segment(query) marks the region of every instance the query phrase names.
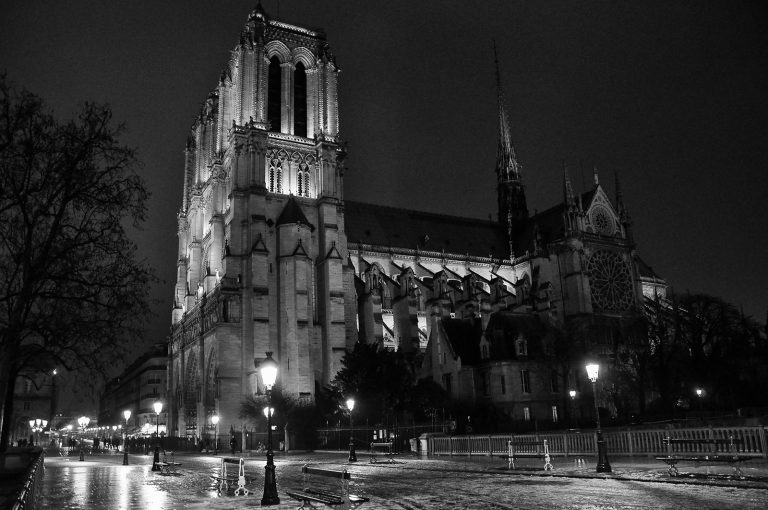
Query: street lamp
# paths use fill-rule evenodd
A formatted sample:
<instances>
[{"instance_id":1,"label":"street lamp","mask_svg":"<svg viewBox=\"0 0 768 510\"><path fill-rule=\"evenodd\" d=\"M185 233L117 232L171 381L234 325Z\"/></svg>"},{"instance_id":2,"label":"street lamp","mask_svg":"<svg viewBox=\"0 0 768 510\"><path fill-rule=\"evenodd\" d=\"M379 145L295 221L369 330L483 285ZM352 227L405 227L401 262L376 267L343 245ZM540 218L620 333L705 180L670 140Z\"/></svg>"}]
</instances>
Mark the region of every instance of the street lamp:
<instances>
[{"instance_id":1,"label":"street lamp","mask_svg":"<svg viewBox=\"0 0 768 510\"><path fill-rule=\"evenodd\" d=\"M349 451L349 455L348 462L355 462L357 461L355 449L354 445L353 430L353 417L352 412L356 401L352 398L348 398L346 402L347 407L349 411L350 421L350 428Z\"/></svg>"},{"instance_id":2,"label":"street lamp","mask_svg":"<svg viewBox=\"0 0 768 510\"><path fill-rule=\"evenodd\" d=\"M37 419L29 420L30 429L34 434L36 444L39 445L39 433L42 432L47 425L47 420Z\"/></svg>"},{"instance_id":3,"label":"street lamp","mask_svg":"<svg viewBox=\"0 0 768 510\"><path fill-rule=\"evenodd\" d=\"M569 395L571 399L571 409L570 416L571 428L573 428L574 416L576 409L575 403L575 399L577 394L576 390L569 390Z\"/></svg>"},{"instance_id":4,"label":"street lamp","mask_svg":"<svg viewBox=\"0 0 768 510\"><path fill-rule=\"evenodd\" d=\"M84 454L83 450L84 446L84 435L85 429L88 425L90 421L90 418L86 416L82 416L78 419L78 423L81 429L80 448L80 455L79 460L84 462Z\"/></svg>"},{"instance_id":5,"label":"street lamp","mask_svg":"<svg viewBox=\"0 0 768 510\"><path fill-rule=\"evenodd\" d=\"M125 429L123 431L123 446L124 452L123 461L123 465L128 465L127 439L126 434L127 433L128 421L131 415L131 411L127 409L123 411L123 415L126 423Z\"/></svg>"},{"instance_id":6,"label":"street lamp","mask_svg":"<svg viewBox=\"0 0 768 510\"><path fill-rule=\"evenodd\" d=\"M162 411L163 407L163 403L162 402L158 400L158 401L154 402L153 407L154 410L156 415L156 436L158 444L159 444L160 440L159 431L159 415Z\"/></svg>"},{"instance_id":7,"label":"street lamp","mask_svg":"<svg viewBox=\"0 0 768 510\"><path fill-rule=\"evenodd\" d=\"M215 428L214 439L214 456L218 455L217 454L218 440L218 424L220 419L218 415L215 415L211 417L211 421L213 424Z\"/></svg>"},{"instance_id":8,"label":"street lamp","mask_svg":"<svg viewBox=\"0 0 768 510\"><path fill-rule=\"evenodd\" d=\"M597 399L597 392L596 383L598 378L599 368L598 364L591 363L586 365L588 377L592 383L596 416L598 461L596 469L598 473L612 472L612 470L607 457L607 452L601 428L599 411Z\"/></svg>"},{"instance_id":9,"label":"street lamp","mask_svg":"<svg viewBox=\"0 0 768 510\"><path fill-rule=\"evenodd\" d=\"M267 412L268 433L267 454L266 452L267 462L265 469L265 483L263 496L261 502L262 506L279 504L280 502L276 486L274 458L272 447L272 431L271 418L272 412ZM260 372L264 386L266 387L267 399L267 407L271 409L271 392L276 380L278 369L278 365L272 357L272 352L267 351L266 354L266 359L260 363L254 359L254 364Z\"/></svg>"}]
</instances>

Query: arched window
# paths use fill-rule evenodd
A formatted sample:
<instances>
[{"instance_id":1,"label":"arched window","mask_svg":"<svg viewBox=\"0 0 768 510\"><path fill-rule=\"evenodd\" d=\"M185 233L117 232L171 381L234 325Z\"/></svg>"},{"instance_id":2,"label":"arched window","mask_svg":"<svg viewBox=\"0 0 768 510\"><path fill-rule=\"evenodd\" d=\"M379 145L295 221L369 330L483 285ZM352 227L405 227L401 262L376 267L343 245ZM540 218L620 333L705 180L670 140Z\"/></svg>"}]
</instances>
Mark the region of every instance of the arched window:
<instances>
[{"instance_id":1,"label":"arched window","mask_svg":"<svg viewBox=\"0 0 768 510\"><path fill-rule=\"evenodd\" d=\"M307 137L307 82L305 68L302 62L298 62L295 68L294 77L294 134L303 137Z\"/></svg>"},{"instance_id":2,"label":"arched window","mask_svg":"<svg viewBox=\"0 0 768 510\"><path fill-rule=\"evenodd\" d=\"M282 193L282 160L277 157L270 158L269 175L269 191L272 192Z\"/></svg>"},{"instance_id":3,"label":"arched window","mask_svg":"<svg viewBox=\"0 0 768 510\"><path fill-rule=\"evenodd\" d=\"M300 163L298 170L298 195L304 197L309 197L310 195L309 166L305 163Z\"/></svg>"},{"instance_id":4,"label":"arched window","mask_svg":"<svg viewBox=\"0 0 768 510\"><path fill-rule=\"evenodd\" d=\"M302 187L303 181L303 174L301 170L299 170L297 174L297 184L298 196L303 196L303 185Z\"/></svg>"},{"instance_id":5,"label":"arched window","mask_svg":"<svg viewBox=\"0 0 768 510\"><path fill-rule=\"evenodd\" d=\"M271 131L280 132L281 130L281 78L281 68L279 59L273 56L270 60L268 76L268 120L271 125Z\"/></svg>"}]
</instances>

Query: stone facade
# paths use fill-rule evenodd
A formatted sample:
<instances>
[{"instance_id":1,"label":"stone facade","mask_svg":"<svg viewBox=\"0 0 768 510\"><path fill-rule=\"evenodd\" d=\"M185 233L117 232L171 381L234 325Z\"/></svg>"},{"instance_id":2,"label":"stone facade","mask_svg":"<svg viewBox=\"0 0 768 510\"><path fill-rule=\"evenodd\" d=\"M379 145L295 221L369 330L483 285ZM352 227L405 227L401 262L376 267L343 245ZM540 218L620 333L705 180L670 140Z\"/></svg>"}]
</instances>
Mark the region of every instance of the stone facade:
<instances>
[{"instance_id":1,"label":"stone facade","mask_svg":"<svg viewBox=\"0 0 768 510\"><path fill-rule=\"evenodd\" d=\"M619 191L612 201L595 178L592 191L575 196L566 170L563 176L564 194L554 208L528 216L521 168L512 146L499 82L498 221L479 220L384 207L347 200L343 191L345 148L340 139L337 90L339 70L324 33L270 19L259 6L251 13L219 81L202 106L187 142L182 203L178 216L178 261L168 367L170 434L201 436L213 413L221 416L220 431L239 426L239 407L245 397L263 391L254 366L270 351L279 365L278 382L285 393L300 400L313 401L316 387L332 381L344 354L357 340L426 354L423 374L443 383L455 396L476 399L498 394L493 401L515 401L513 382L521 370L533 370L534 382L542 377L537 359L511 356L507 359L480 355L485 329L495 314L511 313L561 325L569 317L632 317L640 313L643 293L663 292L666 284L636 258L629 219ZM549 409L564 387L531 398ZM474 333L466 333L450 321L477 323Z\"/></svg>"}]
</instances>

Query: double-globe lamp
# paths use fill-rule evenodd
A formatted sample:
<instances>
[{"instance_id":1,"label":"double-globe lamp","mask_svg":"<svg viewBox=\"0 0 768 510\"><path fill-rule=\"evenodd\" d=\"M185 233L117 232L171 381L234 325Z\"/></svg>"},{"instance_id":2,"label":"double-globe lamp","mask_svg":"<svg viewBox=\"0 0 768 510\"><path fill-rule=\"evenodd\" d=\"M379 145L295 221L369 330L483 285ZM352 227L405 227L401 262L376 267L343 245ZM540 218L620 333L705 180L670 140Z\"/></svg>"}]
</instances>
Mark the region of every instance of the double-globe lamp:
<instances>
[{"instance_id":1,"label":"double-globe lamp","mask_svg":"<svg viewBox=\"0 0 768 510\"><path fill-rule=\"evenodd\" d=\"M356 462L357 460L354 444L353 419L352 413L354 408L355 402L354 398L349 398L346 400L346 404L349 411L350 421L350 428L349 451L349 455L348 462Z\"/></svg>"},{"instance_id":2,"label":"double-globe lamp","mask_svg":"<svg viewBox=\"0 0 768 510\"><path fill-rule=\"evenodd\" d=\"M124 452L123 461L123 465L128 465L127 439L126 432L127 434L128 421L131 415L131 410L124 410L123 415L126 423L125 427L123 431L123 448Z\"/></svg>"},{"instance_id":3,"label":"double-globe lamp","mask_svg":"<svg viewBox=\"0 0 768 510\"><path fill-rule=\"evenodd\" d=\"M84 444L84 435L85 429L88 425L90 421L90 418L86 416L82 416L77 420L81 430L80 447L80 455L79 460L84 462L84 450L83 452Z\"/></svg>"},{"instance_id":4,"label":"double-globe lamp","mask_svg":"<svg viewBox=\"0 0 768 510\"><path fill-rule=\"evenodd\" d=\"M272 432L271 417L273 411L271 407L271 392L276 380L278 369L278 365L272 357L272 352L267 351L266 354L266 359L262 361L254 360L255 367L260 372L263 383L266 389L267 399L267 409L264 411L267 416L268 433L267 450L266 456L267 462L265 469L265 482L263 496L261 502L262 506L269 505L275 505L280 503L279 497L277 492L274 459L274 454L272 448Z\"/></svg>"},{"instance_id":5,"label":"double-globe lamp","mask_svg":"<svg viewBox=\"0 0 768 510\"><path fill-rule=\"evenodd\" d=\"M596 418L596 425L598 460L596 470L599 473L610 473L612 470L607 457L607 451L601 428L600 417L597 399L597 392L596 383L598 379L599 369L599 365L594 363L586 364L586 369L588 377L592 383L595 408Z\"/></svg>"}]
</instances>

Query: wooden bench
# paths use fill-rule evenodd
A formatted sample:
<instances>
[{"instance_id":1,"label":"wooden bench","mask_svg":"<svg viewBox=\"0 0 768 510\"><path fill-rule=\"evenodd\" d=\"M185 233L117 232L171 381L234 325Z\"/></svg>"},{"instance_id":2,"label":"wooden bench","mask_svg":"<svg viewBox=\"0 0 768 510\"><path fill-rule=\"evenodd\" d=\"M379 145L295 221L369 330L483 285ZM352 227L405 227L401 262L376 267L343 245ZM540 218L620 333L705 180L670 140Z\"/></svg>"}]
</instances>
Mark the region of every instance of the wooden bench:
<instances>
[{"instance_id":1,"label":"wooden bench","mask_svg":"<svg viewBox=\"0 0 768 510\"><path fill-rule=\"evenodd\" d=\"M391 463L395 463L394 457L395 453L393 451L393 442L371 442L369 451L370 459L370 463L376 463L378 455L382 455L386 458L386 462Z\"/></svg>"},{"instance_id":2,"label":"wooden bench","mask_svg":"<svg viewBox=\"0 0 768 510\"><path fill-rule=\"evenodd\" d=\"M666 437L662 442L667 448L667 455L654 458L669 465L668 472L669 476L679 476L678 463L683 462L689 462L711 464L726 463L733 468L737 476L742 477L742 472L738 464L751 459L753 457L737 454L736 445L743 444L743 440L735 440L732 435L727 439L706 438L702 439L690 439ZM674 446L683 446L683 451L675 451ZM726 451L717 452L719 448L725 447ZM707 451L700 451L703 446L707 446Z\"/></svg>"},{"instance_id":3,"label":"wooden bench","mask_svg":"<svg viewBox=\"0 0 768 510\"><path fill-rule=\"evenodd\" d=\"M515 463L516 459L525 457L534 458L542 458L544 462L544 471L553 470L547 440L539 441L508 441L508 454L500 457L508 459L508 469L516 469Z\"/></svg>"},{"instance_id":4,"label":"wooden bench","mask_svg":"<svg viewBox=\"0 0 768 510\"><path fill-rule=\"evenodd\" d=\"M223 457L219 475L210 475L214 480L218 481L218 493L227 492L230 488L234 488L235 482L238 486L234 491L234 495L247 495L251 492L245 488L247 481L245 473L245 462L243 458L233 458Z\"/></svg>"},{"instance_id":5,"label":"wooden bench","mask_svg":"<svg viewBox=\"0 0 768 510\"><path fill-rule=\"evenodd\" d=\"M155 463L160 468L159 474L163 474L167 475L172 474L177 474L177 468L182 464L175 461L174 456L174 452L170 452L170 459L169 461L165 451L163 451L163 458L162 462Z\"/></svg>"},{"instance_id":6,"label":"wooden bench","mask_svg":"<svg viewBox=\"0 0 768 510\"><path fill-rule=\"evenodd\" d=\"M369 498L357 495L349 494L349 481L352 475L345 469L340 471L304 465L302 469L303 481L303 488L288 490L287 494L291 497L302 502L301 508L314 508L313 503L318 503L322 505L344 509L352 509L370 500ZM317 477L340 481L340 485L335 487L330 483L319 482L313 478L311 479L319 484L311 487L310 482L311 477Z\"/></svg>"}]
</instances>

